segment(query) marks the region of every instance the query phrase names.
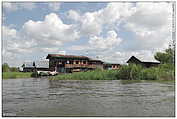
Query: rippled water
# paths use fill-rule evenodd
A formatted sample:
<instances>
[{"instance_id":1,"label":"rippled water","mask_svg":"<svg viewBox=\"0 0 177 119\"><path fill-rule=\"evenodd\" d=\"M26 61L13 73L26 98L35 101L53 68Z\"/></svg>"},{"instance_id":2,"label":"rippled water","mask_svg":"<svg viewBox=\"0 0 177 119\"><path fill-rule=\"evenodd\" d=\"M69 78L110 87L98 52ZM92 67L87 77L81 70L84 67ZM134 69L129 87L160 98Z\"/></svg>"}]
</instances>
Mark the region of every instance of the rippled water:
<instances>
[{"instance_id":1,"label":"rippled water","mask_svg":"<svg viewBox=\"0 0 177 119\"><path fill-rule=\"evenodd\" d=\"M133 81L107 80L57 80L51 81L45 78L41 79L34 79L13 79L3 80L3 116L175 116L175 105L174 82L170 82L162 83L154 81L145 81L137 82Z\"/></svg>"}]
</instances>

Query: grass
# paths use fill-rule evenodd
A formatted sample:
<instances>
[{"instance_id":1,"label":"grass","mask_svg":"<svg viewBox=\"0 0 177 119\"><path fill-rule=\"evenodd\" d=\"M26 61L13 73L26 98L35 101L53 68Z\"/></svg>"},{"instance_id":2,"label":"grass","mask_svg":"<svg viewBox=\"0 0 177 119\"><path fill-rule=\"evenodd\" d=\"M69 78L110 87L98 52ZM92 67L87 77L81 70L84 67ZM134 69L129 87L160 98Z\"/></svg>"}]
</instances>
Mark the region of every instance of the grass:
<instances>
[{"instance_id":1,"label":"grass","mask_svg":"<svg viewBox=\"0 0 177 119\"><path fill-rule=\"evenodd\" d=\"M22 78L30 78L32 73L30 72L24 72L26 73L22 72L2 72L2 79L9 79Z\"/></svg>"},{"instance_id":2,"label":"grass","mask_svg":"<svg viewBox=\"0 0 177 119\"><path fill-rule=\"evenodd\" d=\"M54 80L58 79L59 80L116 80L116 78L117 70L92 70L94 71L81 72L77 72L70 74L56 75L58 76L51 77L48 79Z\"/></svg>"},{"instance_id":3,"label":"grass","mask_svg":"<svg viewBox=\"0 0 177 119\"><path fill-rule=\"evenodd\" d=\"M145 68L139 65L132 64L130 65L125 65L121 66L121 68L117 70L99 70L99 69L92 71L84 72L80 72L69 74L59 75L52 77L48 78L51 80L173 80L175 79L174 72L175 70L173 65L169 64L162 64L157 67Z\"/></svg>"}]
</instances>

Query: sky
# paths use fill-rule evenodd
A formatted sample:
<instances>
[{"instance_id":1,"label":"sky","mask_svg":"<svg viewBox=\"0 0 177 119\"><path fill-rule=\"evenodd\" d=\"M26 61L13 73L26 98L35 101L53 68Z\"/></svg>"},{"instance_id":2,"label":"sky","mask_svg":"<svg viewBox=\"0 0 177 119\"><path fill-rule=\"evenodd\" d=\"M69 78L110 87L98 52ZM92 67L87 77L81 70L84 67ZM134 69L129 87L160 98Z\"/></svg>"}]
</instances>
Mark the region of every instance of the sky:
<instances>
[{"instance_id":1,"label":"sky","mask_svg":"<svg viewBox=\"0 0 177 119\"><path fill-rule=\"evenodd\" d=\"M24 62L29 61L43 60L49 54L81 55L111 63L117 63L124 64L132 55L151 60L157 51L163 51L167 48L172 39L172 3L168 2L3 2L2 9L2 63L7 63L11 66L21 66Z\"/></svg>"}]
</instances>

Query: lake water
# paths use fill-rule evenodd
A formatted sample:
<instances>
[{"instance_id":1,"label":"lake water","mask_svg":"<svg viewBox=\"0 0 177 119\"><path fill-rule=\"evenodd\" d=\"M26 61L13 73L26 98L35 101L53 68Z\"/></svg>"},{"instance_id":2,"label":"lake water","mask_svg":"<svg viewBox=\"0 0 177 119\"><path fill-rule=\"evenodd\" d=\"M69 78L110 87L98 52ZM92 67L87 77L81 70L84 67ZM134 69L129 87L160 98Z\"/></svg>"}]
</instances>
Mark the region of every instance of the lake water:
<instances>
[{"instance_id":1,"label":"lake water","mask_svg":"<svg viewBox=\"0 0 177 119\"><path fill-rule=\"evenodd\" d=\"M174 82L141 81L143 82L131 81L109 80L50 80L43 78L35 79L29 78L31 79L10 79L2 81L3 91L2 97L3 101L2 106L3 116L175 116L175 96L174 89L175 91L175 86Z\"/></svg>"}]
</instances>

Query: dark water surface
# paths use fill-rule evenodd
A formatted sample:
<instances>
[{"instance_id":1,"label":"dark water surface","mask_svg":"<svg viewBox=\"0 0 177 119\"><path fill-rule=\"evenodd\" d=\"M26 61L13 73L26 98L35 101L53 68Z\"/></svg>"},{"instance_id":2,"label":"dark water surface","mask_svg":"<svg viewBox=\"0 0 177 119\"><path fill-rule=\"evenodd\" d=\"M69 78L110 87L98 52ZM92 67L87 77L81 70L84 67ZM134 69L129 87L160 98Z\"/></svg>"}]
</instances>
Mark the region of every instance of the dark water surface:
<instances>
[{"instance_id":1,"label":"dark water surface","mask_svg":"<svg viewBox=\"0 0 177 119\"><path fill-rule=\"evenodd\" d=\"M41 79L13 79L3 80L3 98L3 116L175 116L175 95L174 91L175 89L174 82L168 82L146 81L138 82L134 81L106 80L63 80L51 81L45 78Z\"/></svg>"}]
</instances>

